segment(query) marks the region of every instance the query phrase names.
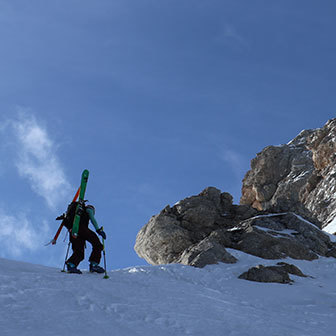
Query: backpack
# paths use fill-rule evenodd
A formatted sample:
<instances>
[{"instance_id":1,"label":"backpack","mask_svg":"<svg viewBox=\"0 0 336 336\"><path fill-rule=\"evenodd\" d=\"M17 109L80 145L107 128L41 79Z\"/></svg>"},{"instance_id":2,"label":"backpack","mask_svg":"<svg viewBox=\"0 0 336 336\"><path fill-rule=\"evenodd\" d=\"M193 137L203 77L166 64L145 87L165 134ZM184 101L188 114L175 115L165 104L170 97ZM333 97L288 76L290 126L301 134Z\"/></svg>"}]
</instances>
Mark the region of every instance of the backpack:
<instances>
[{"instance_id":1,"label":"backpack","mask_svg":"<svg viewBox=\"0 0 336 336\"><path fill-rule=\"evenodd\" d=\"M73 202L69 204L67 209L64 221L64 225L68 230L72 229L73 224L75 215L78 202Z\"/></svg>"},{"instance_id":2,"label":"backpack","mask_svg":"<svg viewBox=\"0 0 336 336\"><path fill-rule=\"evenodd\" d=\"M72 229L75 216L78 203L79 202L73 202L69 204L67 209L66 214L64 221L64 226L69 230L71 230ZM87 227L89 223L89 216L86 211L86 206L84 205L82 214L81 212L80 215L80 221L79 225L81 226L85 226Z\"/></svg>"}]
</instances>

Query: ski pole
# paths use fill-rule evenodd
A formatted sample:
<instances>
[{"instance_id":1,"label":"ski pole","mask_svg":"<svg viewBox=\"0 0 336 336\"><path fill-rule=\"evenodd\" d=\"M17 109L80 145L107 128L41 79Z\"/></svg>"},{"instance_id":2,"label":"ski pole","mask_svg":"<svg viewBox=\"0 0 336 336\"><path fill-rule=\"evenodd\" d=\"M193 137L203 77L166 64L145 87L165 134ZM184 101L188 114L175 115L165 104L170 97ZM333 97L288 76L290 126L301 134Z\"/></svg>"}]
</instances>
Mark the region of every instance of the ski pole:
<instances>
[{"instance_id":1,"label":"ski pole","mask_svg":"<svg viewBox=\"0 0 336 336\"><path fill-rule=\"evenodd\" d=\"M66 261L68 258L68 257L70 246L71 242L70 244L70 238L69 241L66 255L63 268L62 272L65 272Z\"/></svg>"},{"instance_id":2,"label":"ski pole","mask_svg":"<svg viewBox=\"0 0 336 336\"><path fill-rule=\"evenodd\" d=\"M106 266L106 259L105 246L105 242L104 238L102 238L103 250L104 264L105 274L104 279L108 279L110 277L107 275ZM104 231L104 229L102 226L102 231Z\"/></svg>"}]
</instances>

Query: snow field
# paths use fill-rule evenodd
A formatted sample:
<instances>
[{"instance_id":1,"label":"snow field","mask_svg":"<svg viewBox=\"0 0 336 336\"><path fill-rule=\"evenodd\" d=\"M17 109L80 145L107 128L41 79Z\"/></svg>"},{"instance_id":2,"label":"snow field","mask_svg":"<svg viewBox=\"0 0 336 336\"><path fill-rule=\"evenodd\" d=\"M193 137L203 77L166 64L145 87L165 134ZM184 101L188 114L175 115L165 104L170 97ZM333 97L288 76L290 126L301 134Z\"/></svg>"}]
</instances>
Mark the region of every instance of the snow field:
<instances>
[{"instance_id":1,"label":"snow field","mask_svg":"<svg viewBox=\"0 0 336 336\"><path fill-rule=\"evenodd\" d=\"M277 261L265 260L233 250L228 251L239 259L238 263L213 265L200 269L179 265L151 266L140 266L108 272L111 279L103 279L103 275L85 273L81 275L61 273L59 269L0 259L0 328L2 336L79 335L156 336L177 335L210 336L255 336L263 334L270 336L315 336L333 334L336 327L334 316L336 312L336 267L334 258L322 258L314 261L284 260L296 265L311 278L290 277L295 281L293 285L256 283L236 278L248 268L259 264L274 265Z\"/></svg>"}]
</instances>

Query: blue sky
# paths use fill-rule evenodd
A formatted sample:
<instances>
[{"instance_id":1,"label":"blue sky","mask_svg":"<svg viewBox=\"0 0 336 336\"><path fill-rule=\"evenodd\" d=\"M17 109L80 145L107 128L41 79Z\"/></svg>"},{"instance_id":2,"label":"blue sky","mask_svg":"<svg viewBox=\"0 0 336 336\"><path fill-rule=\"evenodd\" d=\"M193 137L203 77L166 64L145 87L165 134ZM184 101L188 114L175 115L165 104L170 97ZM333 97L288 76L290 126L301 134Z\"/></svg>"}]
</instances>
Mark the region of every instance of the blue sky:
<instances>
[{"instance_id":1,"label":"blue sky","mask_svg":"<svg viewBox=\"0 0 336 336\"><path fill-rule=\"evenodd\" d=\"M43 247L52 238L59 224L53 219L64 210L78 187L82 170L86 168L91 171L86 197L95 205L99 224L104 225L107 235L107 256L109 268L117 268L146 263L133 252L136 234L149 219L167 205L200 192L207 186L214 186L233 195L237 204L240 196L241 181L253 157L266 146L287 143L303 129L322 127L328 119L335 117L336 68L335 17L336 5L333 1L287 0L206 0L140 0L66 0L53 1L37 0L0 0L0 169L0 256L54 266L62 266L66 247L63 232L56 246Z\"/></svg>"}]
</instances>

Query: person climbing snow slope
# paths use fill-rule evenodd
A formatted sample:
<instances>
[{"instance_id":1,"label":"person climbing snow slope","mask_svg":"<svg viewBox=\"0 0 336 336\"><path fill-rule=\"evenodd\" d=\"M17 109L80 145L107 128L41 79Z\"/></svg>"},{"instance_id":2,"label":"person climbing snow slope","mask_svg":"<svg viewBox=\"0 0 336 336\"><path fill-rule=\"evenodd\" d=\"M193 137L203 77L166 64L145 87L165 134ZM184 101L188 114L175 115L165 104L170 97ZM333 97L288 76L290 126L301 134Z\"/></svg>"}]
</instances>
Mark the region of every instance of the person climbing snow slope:
<instances>
[{"instance_id":1,"label":"person climbing snow slope","mask_svg":"<svg viewBox=\"0 0 336 336\"><path fill-rule=\"evenodd\" d=\"M76 237L71 234L72 227L78 202L73 202L69 204L64 221L64 226L66 226L70 233L70 241L72 245L73 254L66 261L67 271L70 273L74 273L81 274L82 272L77 268L81 261L84 260L85 254L86 240L92 245L92 252L89 258L90 265L89 268L90 272L104 273L105 269L99 266L103 246L95 232L89 229L89 222L91 221L95 228L97 233L104 239L106 239L106 235L102 228L99 228L98 224L95 218L95 209L93 205L87 205L83 204L80 212L80 218L78 234Z\"/></svg>"}]
</instances>

